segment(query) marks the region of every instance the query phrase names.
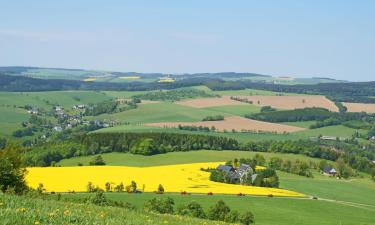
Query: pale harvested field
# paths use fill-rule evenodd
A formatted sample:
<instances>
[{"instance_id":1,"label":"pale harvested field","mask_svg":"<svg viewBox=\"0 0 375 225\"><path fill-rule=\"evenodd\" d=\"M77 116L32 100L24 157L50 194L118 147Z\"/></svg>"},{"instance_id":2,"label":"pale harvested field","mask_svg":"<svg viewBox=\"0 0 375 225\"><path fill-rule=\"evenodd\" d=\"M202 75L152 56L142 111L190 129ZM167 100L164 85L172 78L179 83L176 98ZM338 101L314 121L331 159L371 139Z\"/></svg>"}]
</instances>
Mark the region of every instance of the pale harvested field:
<instances>
[{"instance_id":1,"label":"pale harvested field","mask_svg":"<svg viewBox=\"0 0 375 225\"><path fill-rule=\"evenodd\" d=\"M238 116L231 116L226 118L222 121L212 121L190 122L168 122L148 123L144 125L149 126L168 128L175 128L179 125L184 126L197 126L210 127L214 126L218 131L232 131L233 129L237 131L265 132L287 133L300 131L305 129L299 127L291 126L282 124L272 123L254 120L249 119Z\"/></svg>"},{"instance_id":2,"label":"pale harvested field","mask_svg":"<svg viewBox=\"0 0 375 225\"><path fill-rule=\"evenodd\" d=\"M243 105L248 103L244 103L230 99L230 96L222 96L224 97L216 98L203 98L199 99L185 100L176 102L176 104L185 105L183 106L188 106L196 108L202 108L219 106L234 105Z\"/></svg>"},{"instance_id":3,"label":"pale harvested field","mask_svg":"<svg viewBox=\"0 0 375 225\"><path fill-rule=\"evenodd\" d=\"M375 104L356 103L351 103L343 102L343 105L348 108L347 109L348 112L360 112L375 113Z\"/></svg>"},{"instance_id":4,"label":"pale harvested field","mask_svg":"<svg viewBox=\"0 0 375 225\"><path fill-rule=\"evenodd\" d=\"M301 108L316 107L325 108L336 113L338 110L337 106L331 101L324 96L236 96L242 98L246 98L251 101L253 101L253 105L264 106L270 106L274 108L283 109L294 109Z\"/></svg>"},{"instance_id":5,"label":"pale harvested field","mask_svg":"<svg viewBox=\"0 0 375 225\"><path fill-rule=\"evenodd\" d=\"M141 100L141 103L139 104L151 104L160 103L160 101L146 100Z\"/></svg>"}]
</instances>

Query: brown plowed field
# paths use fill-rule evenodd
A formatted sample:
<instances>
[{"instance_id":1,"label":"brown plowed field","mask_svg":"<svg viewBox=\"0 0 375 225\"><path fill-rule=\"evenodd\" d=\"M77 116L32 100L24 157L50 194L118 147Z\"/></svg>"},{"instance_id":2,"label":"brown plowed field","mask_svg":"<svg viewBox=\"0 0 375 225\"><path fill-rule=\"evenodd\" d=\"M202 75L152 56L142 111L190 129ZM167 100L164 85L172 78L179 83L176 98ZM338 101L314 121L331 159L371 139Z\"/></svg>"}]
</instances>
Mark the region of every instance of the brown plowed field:
<instances>
[{"instance_id":1,"label":"brown plowed field","mask_svg":"<svg viewBox=\"0 0 375 225\"><path fill-rule=\"evenodd\" d=\"M325 108L331 111L337 112L338 110L337 106L330 100L323 96L236 96L242 98L246 98L251 101L252 101L254 105L263 106L270 106L274 108L283 109L294 109L301 108L316 107Z\"/></svg>"},{"instance_id":2,"label":"brown plowed field","mask_svg":"<svg viewBox=\"0 0 375 225\"><path fill-rule=\"evenodd\" d=\"M356 103L351 103L343 102L343 105L348 108L347 109L348 112L360 112L375 113L375 104Z\"/></svg>"},{"instance_id":3,"label":"brown plowed field","mask_svg":"<svg viewBox=\"0 0 375 225\"><path fill-rule=\"evenodd\" d=\"M168 128L175 128L179 125L186 126L197 126L210 127L214 126L218 131L232 131L233 129L237 131L265 132L287 133L299 131L304 130L304 128L274 123L260 121L248 119L242 117L236 116L226 117L224 121L212 121L190 122L168 122L148 123L144 125L149 126Z\"/></svg>"}]
</instances>

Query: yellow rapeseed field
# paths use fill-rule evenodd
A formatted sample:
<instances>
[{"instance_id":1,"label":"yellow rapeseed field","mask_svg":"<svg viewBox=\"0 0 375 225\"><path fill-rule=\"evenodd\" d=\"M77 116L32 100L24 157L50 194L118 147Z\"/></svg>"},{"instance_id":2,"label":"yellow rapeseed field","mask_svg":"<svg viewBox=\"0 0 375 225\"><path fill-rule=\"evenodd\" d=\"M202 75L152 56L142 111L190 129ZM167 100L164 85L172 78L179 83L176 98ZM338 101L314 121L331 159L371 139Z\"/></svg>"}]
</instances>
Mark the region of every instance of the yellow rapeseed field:
<instances>
[{"instance_id":1,"label":"yellow rapeseed field","mask_svg":"<svg viewBox=\"0 0 375 225\"><path fill-rule=\"evenodd\" d=\"M116 185L122 182L127 186L133 179L141 190L144 185L144 192L154 192L161 183L164 187L166 192L180 192L185 191L189 193L207 193L211 192L215 194L237 194L241 193L245 194L256 195L293 196L303 196L303 194L281 189L237 185L214 182L209 180L209 173L199 170L202 168L213 168L220 164L220 162L213 162L209 163L200 163L145 167L107 166L93 166L71 167L39 167L27 168L28 172L26 180L30 186L36 188L41 182L47 191L62 192L67 192L71 191L80 192L85 192L88 182L92 182L95 185L104 189L105 183L109 182Z\"/></svg>"},{"instance_id":2,"label":"yellow rapeseed field","mask_svg":"<svg viewBox=\"0 0 375 225\"><path fill-rule=\"evenodd\" d=\"M90 78L86 78L82 81L88 82L95 81L98 79L94 77L88 77Z\"/></svg>"}]
</instances>

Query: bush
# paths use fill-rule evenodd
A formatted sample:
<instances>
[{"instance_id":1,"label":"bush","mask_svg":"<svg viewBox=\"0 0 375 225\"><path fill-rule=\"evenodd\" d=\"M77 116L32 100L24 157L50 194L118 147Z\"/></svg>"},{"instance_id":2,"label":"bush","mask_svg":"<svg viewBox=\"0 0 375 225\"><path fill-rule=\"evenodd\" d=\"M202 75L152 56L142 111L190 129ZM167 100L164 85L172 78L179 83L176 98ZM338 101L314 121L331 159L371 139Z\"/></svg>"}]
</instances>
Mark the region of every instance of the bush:
<instances>
[{"instance_id":1,"label":"bush","mask_svg":"<svg viewBox=\"0 0 375 225\"><path fill-rule=\"evenodd\" d=\"M240 216L240 222L244 224L244 225L248 225L254 223L255 223L255 219L253 213L252 213L249 211L246 212Z\"/></svg>"},{"instance_id":2,"label":"bush","mask_svg":"<svg viewBox=\"0 0 375 225\"><path fill-rule=\"evenodd\" d=\"M164 189L164 188L160 183L157 190L158 195L159 194L163 194L165 190Z\"/></svg>"},{"instance_id":3,"label":"bush","mask_svg":"<svg viewBox=\"0 0 375 225\"><path fill-rule=\"evenodd\" d=\"M103 159L101 155L97 155L99 156L94 157L92 161L89 162L89 165L106 165L106 164Z\"/></svg>"},{"instance_id":4,"label":"bush","mask_svg":"<svg viewBox=\"0 0 375 225\"><path fill-rule=\"evenodd\" d=\"M178 208L178 214L185 216L188 216L200 218L206 218L206 215L201 205L198 203L194 201L187 204L188 205L183 205Z\"/></svg>"},{"instance_id":5,"label":"bush","mask_svg":"<svg viewBox=\"0 0 375 225\"><path fill-rule=\"evenodd\" d=\"M231 211L227 214L227 215L225 219L225 222L234 223L238 222L240 218L240 215L238 211L234 210L233 210Z\"/></svg>"},{"instance_id":6,"label":"bush","mask_svg":"<svg viewBox=\"0 0 375 225\"><path fill-rule=\"evenodd\" d=\"M156 213L165 214L171 214L175 211L173 210L174 200L171 198L169 197L165 199L158 198L154 198L150 200L146 201L144 206L147 211L158 212Z\"/></svg>"},{"instance_id":7,"label":"bush","mask_svg":"<svg viewBox=\"0 0 375 225\"><path fill-rule=\"evenodd\" d=\"M216 205L210 207L208 213L208 219L213 220L225 221L225 220L230 212L230 208L226 205L224 201L220 200L215 204Z\"/></svg>"}]
</instances>

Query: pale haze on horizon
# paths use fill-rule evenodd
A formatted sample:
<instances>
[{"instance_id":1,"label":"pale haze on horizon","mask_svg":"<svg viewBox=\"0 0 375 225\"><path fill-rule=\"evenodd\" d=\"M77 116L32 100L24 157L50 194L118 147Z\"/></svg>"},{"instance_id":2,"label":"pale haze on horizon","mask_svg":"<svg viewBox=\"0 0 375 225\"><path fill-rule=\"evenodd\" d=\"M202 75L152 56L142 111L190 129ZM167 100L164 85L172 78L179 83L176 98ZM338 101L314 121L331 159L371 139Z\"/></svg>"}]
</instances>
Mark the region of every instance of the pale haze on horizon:
<instances>
[{"instance_id":1,"label":"pale haze on horizon","mask_svg":"<svg viewBox=\"0 0 375 225\"><path fill-rule=\"evenodd\" d=\"M36 1L4 1L0 3L0 66L30 66L93 69L101 70L174 73L215 72L250 72L280 76L308 77L317 76L356 81L375 80L375 1L326 1L322 0L310 1L183 1L49 1L34 0Z\"/></svg>"}]
</instances>

